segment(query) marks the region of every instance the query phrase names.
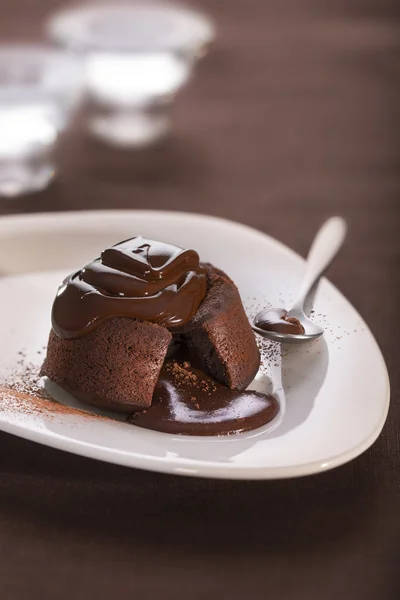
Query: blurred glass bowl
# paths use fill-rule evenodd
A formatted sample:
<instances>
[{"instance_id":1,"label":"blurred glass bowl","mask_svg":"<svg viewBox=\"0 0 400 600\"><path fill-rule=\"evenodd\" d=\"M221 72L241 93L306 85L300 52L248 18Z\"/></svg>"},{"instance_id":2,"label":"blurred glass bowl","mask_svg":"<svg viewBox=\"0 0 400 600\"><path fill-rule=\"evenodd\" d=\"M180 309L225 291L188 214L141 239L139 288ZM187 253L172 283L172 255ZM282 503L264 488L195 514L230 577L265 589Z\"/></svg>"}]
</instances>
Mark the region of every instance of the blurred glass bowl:
<instances>
[{"instance_id":1,"label":"blurred glass bowl","mask_svg":"<svg viewBox=\"0 0 400 600\"><path fill-rule=\"evenodd\" d=\"M178 90L188 81L193 65L205 52L214 35L214 27L207 17L185 6L166 2L132 0L131 2L91 3L57 13L48 21L47 32L53 40L83 57L91 109L89 127L95 135L110 143L120 146L142 146L157 140L168 131L170 123L166 108Z\"/></svg>"},{"instance_id":2,"label":"blurred glass bowl","mask_svg":"<svg viewBox=\"0 0 400 600\"><path fill-rule=\"evenodd\" d=\"M84 77L82 66L76 58L69 56L63 52L36 45L0 45L0 196L14 196L42 189L47 186L55 171L52 155L59 133L65 129L81 96Z\"/></svg>"}]
</instances>

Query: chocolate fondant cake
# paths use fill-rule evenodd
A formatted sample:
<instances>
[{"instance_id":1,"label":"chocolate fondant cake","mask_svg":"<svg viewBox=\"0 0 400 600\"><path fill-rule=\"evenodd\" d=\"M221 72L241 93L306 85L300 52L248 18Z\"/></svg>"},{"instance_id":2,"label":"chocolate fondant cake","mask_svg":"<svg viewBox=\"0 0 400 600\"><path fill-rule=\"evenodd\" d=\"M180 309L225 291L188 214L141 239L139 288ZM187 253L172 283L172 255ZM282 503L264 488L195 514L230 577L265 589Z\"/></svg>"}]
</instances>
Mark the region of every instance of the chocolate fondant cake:
<instances>
[{"instance_id":1,"label":"chocolate fondant cake","mask_svg":"<svg viewBox=\"0 0 400 600\"><path fill-rule=\"evenodd\" d=\"M100 257L66 279L60 287L53 304L52 323L47 352L41 373L82 400L92 404L127 412L149 407L161 369L172 341L187 349L205 371L230 388L243 389L252 381L259 367L259 352L236 286L226 274L209 264L201 264L197 252L139 237L135 237L105 250Z\"/></svg>"}]
</instances>

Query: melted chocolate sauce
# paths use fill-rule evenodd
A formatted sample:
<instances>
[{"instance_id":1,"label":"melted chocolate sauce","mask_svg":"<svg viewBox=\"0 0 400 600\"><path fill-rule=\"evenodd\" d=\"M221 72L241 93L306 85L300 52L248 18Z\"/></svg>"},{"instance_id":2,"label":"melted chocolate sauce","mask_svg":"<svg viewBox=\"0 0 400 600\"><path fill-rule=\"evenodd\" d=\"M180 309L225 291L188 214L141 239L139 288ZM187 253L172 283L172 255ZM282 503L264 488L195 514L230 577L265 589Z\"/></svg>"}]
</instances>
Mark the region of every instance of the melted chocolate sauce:
<instances>
[{"instance_id":1,"label":"melted chocolate sauce","mask_svg":"<svg viewBox=\"0 0 400 600\"><path fill-rule=\"evenodd\" d=\"M133 424L140 427L167 433L202 436L213 436L240 433L258 428L269 422L277 415L279 408L278 402L273 396L253 391L238 391L227 388L198 369L185 362L167 361L163 368L154 393L152 407L132 415L127 419Z\"/></svg>"},{"instance_id":2,"label":"melted chocolate sauce","mask_svg":"<svg viewBox=\"0 0 400 600\"><path fill-rule=\"evenodd\" d=\"M205 270L200 266L198 254L193 250L184 250L178 247L136 236L103 251L100 257L66 279L60 287L53 304L52 315L53 329L59 337L70 339L77 338L89 333L101 322L110 317L126 317L149 321L170 327L184 325L194 316L207 291L207 280Z\"/></svg>"},{"instance_id":3,"label":"melted chocolate sauce","mask_svg":"<svg viewBox=\"0 0 400 600\"><path fill-rule=\"evenodd\" d=\"M289 316L288 312L284 309L280 309L273 308L264 311L261 315L257 317L256 327L266 331L271 331L284 334L304 334L304 328L298 319Z\"/></svg>"}]
</instances>

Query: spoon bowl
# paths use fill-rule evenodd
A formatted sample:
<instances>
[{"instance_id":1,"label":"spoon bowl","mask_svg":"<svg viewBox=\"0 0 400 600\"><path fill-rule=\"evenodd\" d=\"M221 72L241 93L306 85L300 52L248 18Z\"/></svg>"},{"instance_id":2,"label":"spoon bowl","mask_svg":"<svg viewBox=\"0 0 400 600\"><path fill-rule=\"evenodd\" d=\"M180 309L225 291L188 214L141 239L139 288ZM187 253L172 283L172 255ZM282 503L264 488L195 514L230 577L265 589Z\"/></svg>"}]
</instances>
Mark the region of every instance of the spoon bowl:
<instances>
[{"instance_id":1,"label":"spoon bowl","mask_svg":"<svg viewBox=\"0 0 400 600\"><path fill-rule=\"evenodd\" d=\"M311 289L336 256L344 241L347 230L347 225L344 219L340 217L332 217L325 222L315 236L307 258L306 266L298 297L291 310L280 309L264 309L255 316L253 323L253 330L261 336L277 342L288 344L299 344L312 341L322 336L324 332L320 326L312 322L305 313L304 307L305 301Z\"/></svg>"},{"instance_id":2,"label":"spoon bowl","mask_svg":"<svg viewBox=\"0 0 400 600\"><path fill-rule=\"evenodd\" d=\"M291 318L297 318L305 329L303 334L298 333L294 334L286 333L270 330L265 330L258 326L261 322L261 318L265 323L265 314L269 310L264 310L257 314L254 320L254 324L252 327L255 332L263 337L267 338L280 343L291 344L299 344L312 341L322 336L324 332L322 328L309 319L305 314L294 310L291 310L289 314Z\"/></svg>"}]
</instances>

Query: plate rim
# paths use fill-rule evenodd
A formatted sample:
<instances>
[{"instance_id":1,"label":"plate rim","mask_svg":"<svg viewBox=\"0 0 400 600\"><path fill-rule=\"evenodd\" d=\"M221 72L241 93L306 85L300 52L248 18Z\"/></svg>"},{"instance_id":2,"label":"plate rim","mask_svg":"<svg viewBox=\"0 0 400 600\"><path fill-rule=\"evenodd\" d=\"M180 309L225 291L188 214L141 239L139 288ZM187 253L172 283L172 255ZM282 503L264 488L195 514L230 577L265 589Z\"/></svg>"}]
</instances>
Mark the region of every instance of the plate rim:
<instances>
[{"instance_id":1,"label":"plate rim","mask_svg":"<svg viewBox=\"0 0 400 600\"><path fill-rule=\"evenodd\" d=\"M168 461L164 461L158 457L130 453L76 440L72 441L60 435L44 435L21 425L5 421L0 417L0 430L43 445L93 459L132 468L137 468L161 473L221 479L252 480L283 479L321 473L347 463L362 454L376 441L382 430L386 420L390 404L390 382L387 367L381 350L370 328L354 306L334 284L324 277L325 284L349 304L368 333L381 364L382 373L385 377L385 388L382 392L382 414L379 422L366 438L346 451L325 459L298 465L287 466L251 467L243 465L228 466L197 464L177 466ZM138 209L101 209L103 210L62 211L0 215L0 239L10 234L20 235L27 231L34 233L40 226L53 224L60 231L74 227L84 230L88 225L87 221L88 217L99 222L105 217L117 221L127 216L138 216L151 218L163 216L169 219L180 218L198 219L223 223L249 232L269 241L283 253L304 264L304 258L288 246L266 233L248 225L221 217L194 212Z\"/></svg>"}]
</instances>

